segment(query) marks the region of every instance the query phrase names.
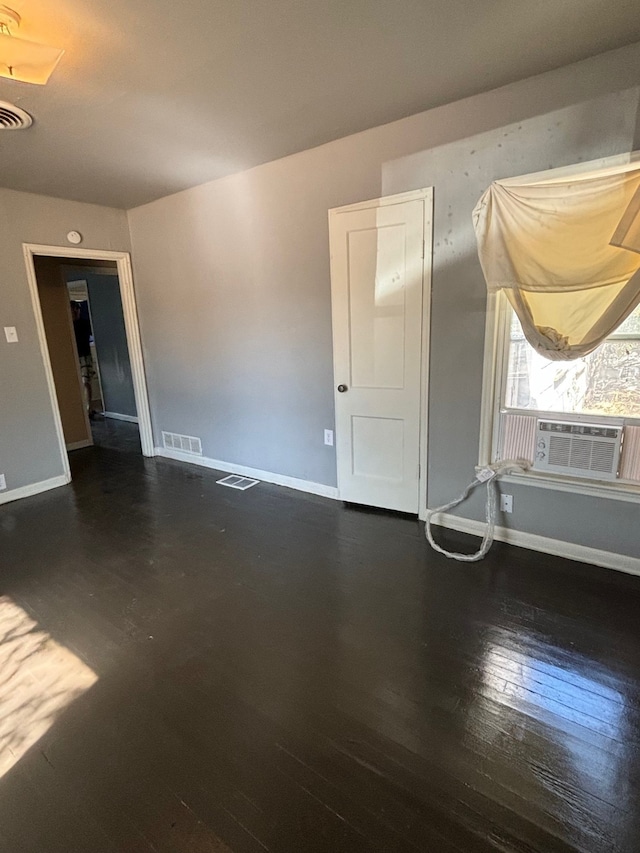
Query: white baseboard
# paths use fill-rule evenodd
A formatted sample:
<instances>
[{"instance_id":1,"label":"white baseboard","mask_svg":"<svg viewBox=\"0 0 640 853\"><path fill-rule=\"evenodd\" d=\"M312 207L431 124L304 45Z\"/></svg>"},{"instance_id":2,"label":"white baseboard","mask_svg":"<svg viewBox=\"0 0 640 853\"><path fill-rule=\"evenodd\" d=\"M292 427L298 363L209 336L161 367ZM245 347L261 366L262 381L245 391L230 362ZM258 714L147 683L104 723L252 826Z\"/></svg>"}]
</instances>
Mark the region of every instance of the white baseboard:
<instances>
[{"instance_id":1,"label":"white baseboard","mask_svg":"<svg viewBox=\"0 0 640 853\"><path fill-rule=\"evenodd\" d=\"M582 545L524 532L496 526L495 535L496 540L532 550L573 560L617 570L640 576L640 558L597 549ZM441 513L434 517L434 524L465 533L481 537L485 530L485 523L464 518L447 513Z\"/></svg>"},{"instance_id":2,"label":"white baseboard","mask_svg":"<svg viewBox=\"0 0 640 853\"><path fill-rule=\"evenodd\" d=\"M156 447L154 452L157 456L193 464L227 473L242 475L262 481L329 498L338 499L338 489L330 486L244 466L204 457L196 456L165 448Z\"/></svg>"},{"instance_id":3,"label":"white baseboard","mask_svg":"<svg viewBox=\"0 0 640 853\"><path fill-rule=\"evenodd\" d=\"M572 560L618 570L640 576L640 558L633 557L538 535L496 526L495 531L495 539L512 545ZM339 499L338 488L325 485L209 458L196 456L164 448L156 447L154 452L157 456L193 464L227 473L242 475L270 483L334 499ZM440 514L434 523L451 529L481 537L484 532L484 523L448 514Z\"/></svg>"},{"instance_id":4,"label":"white baseboard","mask_svg":"<svg viewBox=\"0 0 640 853\"><path fill-rule=\"evenodd\" d=\"M64 474L60 476L26 486L21 487L8 491L0 492L0 504L4 504L34 495L68 484L69 480Z\"/></svg>"},{"instance_id":5,"label":"white baseboard","mask_svg":"<svg viewBox=\"0 0 640 853\"><path fill-rule=\"evenodd\" d=\"M138 424L139 420L137 416L132 416L124 414L117 413L105 411L103 413L104 417L119 420Z\"/></svg>"},{"instance_id":6,"label":"white baseboard","mask_svg":"<svg viewBox=\"0 0 640 853\"><path fill-rule=\"evenodd\" d=\"M66 445L66 450L69 452L88 447L93 445L93 440L89 439L85 439L77 442L71 443Z\"/></svg>"}]
</instances>

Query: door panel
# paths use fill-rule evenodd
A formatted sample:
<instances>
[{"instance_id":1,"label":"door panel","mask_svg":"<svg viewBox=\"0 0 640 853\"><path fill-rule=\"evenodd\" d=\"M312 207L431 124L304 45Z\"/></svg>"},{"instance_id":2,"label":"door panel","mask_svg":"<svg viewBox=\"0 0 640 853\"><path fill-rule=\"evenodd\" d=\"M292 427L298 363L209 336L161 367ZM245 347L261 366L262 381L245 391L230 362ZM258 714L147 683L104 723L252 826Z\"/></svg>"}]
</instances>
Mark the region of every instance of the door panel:
<instances>
[{"instance_id":1,"label":"door panel","mask_svg":"<svg viewBox=\"0 0 640 853\"><path fill-rule=\"evenodd\" d=\"M405 235L403 226L393 225L385 227L348 232L348 279L350 308L351 370L351 384L360 387L402 388L404 383L405 289L403 260Z\"/></svg>"},{"instance_id":2,"label":"door panel","mask_svg":"<svg viewBox=\"0 0 640 853\"><path fill-rule=\"evenodd\" d=\"M425 198L396 198L330 211L330 224L336 420L336 448L340 497L346 501L417 513L419 480L423 294L423 253L425 226ZM340 394L336 386L346 386L347 390Z\"/></svg>"},{"instance_id":3,"label":"door panel","mask_svg":"<svg viewBox=\"0 0 640 853\"><path fill-rule=\"evenodd\" d=\"M401 482L404 478L404 422L398 419L352 416L351 420L352 472L353 476L382 478L390 481Z\"/></svg>"}]
</instances>

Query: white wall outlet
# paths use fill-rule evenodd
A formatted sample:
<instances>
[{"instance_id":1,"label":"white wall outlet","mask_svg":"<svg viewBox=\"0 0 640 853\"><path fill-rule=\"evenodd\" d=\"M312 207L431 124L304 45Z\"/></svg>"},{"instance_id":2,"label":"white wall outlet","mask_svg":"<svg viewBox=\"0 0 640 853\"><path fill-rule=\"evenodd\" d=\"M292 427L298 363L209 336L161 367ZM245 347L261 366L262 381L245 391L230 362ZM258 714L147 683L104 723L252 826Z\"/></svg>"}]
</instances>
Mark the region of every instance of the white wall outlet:
<instances>
[{"instance_id":1,"label":"white wall outlet","mask_svg":"<svg viewBox=\"0 0 640 853\"><path fill-rule=\"evenodd\" d=\"M325 429L324 432L324 444L328 446L334 446L334 434L333 430Z\"/></svg>"},{"instance_id":2,"label":"white wall outlet","mask_svg":"<svg viewBox=\"0 0 640 853\"><path fill-rule=\"evenodd\" d=\"M4 474L0 474L0 490L4 490L7 488L6 483L6 478Z\"/></svg>"},{"instance_id":3,"label":"white wall outlet","mask_svg":"<svg viewBox=\"0 0 640 853\"><path fill-rule=\"evenodd\" d=\"M17 331L16 327L8 326L10 327L4 327L5 336L8 343L18 342L18 338Z\"/></svg>"},{"instance_id":4,"label":"white wall outlet","mask_svg":"<svg viewBox=\"0 0 640 853\"><path fill-rule=\"evenodd\" d=\"M509 494L501 494L500 499L500 510L505 513L513 513L513 496Z\"/></svg>"}]
</instances>

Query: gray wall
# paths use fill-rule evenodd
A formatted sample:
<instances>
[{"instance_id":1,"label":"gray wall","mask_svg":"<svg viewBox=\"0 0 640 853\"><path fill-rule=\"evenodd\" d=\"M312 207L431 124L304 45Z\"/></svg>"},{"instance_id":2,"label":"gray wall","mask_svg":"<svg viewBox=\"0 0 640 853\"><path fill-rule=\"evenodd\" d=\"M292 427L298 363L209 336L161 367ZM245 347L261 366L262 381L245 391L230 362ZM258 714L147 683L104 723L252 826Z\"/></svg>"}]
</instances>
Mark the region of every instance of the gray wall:
<instances>
[{"instance_id":1,"label":"gray wall","mask_svg":"<svg viewBox=\"0 0 640 853\"><path fill-rule=\"evenodd\" d=\"M429 502L432 507L458 493L470 479L477 461L486 295L470 226L471 209L490 180L633 150L638 117L640 44L331 143L158 201L128 212L156 438L160 429L201 436L205 456L331 485L336 484L334 449L323 446L323 428L334 426L327 208L428 185L435 186L435 236L430 403ZM637 556L638 505L587 498L524 487L515 490L514 528ZM469 517L482 517L477 499L464 510Z\"/></svg>"},{"instance_id":2,"label":"gray wall","mask_svg":"<svg viewBox=\"0 0 640 853\"><path fill-rule=\"evenodd\" d=\"M87 283L92 324L100 375L105 411L136 417L137 413L127 339L118 277L114 275L88 273L84 275Z\"/></svg>"},{"instance_id":3,"label":"gray wall","mask_svg":"<svg viewBox=\"0 0 640 853\"><path fill-rule=\"evenodd\" d=\"M20 343L6 344L4 333L0 334L0 472L5 473L9 490L33 484L60 475L63 471L36 330L27 281L22 242L62 246L67 246L66 235L70 230L79 230L84 236L83 247L125 251L130 249L126 215L123 211L0 189L0 333L5 325L17 326Z\"/></svg>"}]
</instances>

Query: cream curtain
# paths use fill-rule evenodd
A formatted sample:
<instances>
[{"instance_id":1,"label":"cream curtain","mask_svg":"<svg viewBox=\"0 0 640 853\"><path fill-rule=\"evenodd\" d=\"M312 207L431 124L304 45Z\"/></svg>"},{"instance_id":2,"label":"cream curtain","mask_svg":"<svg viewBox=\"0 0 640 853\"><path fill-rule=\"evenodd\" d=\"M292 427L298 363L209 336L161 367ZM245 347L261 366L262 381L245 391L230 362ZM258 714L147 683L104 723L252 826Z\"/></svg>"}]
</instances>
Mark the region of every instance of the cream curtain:
<instances>
[{"instance_id":1,"label":"cream curtain","mask_svg":"<svg viewBox=\"0 0 640 853\"><path fill-rule=\"evenodd\" d=\"M489 291L504 290L521 323L528 342L546 358L553 360L571 360L588 354L619 326L640 302L640 159L630 163L599 168L577 167L575 172L563 169L526 177L494 182L482 196L473 212L479 255Z\"/></svg>"}]
</instances>

